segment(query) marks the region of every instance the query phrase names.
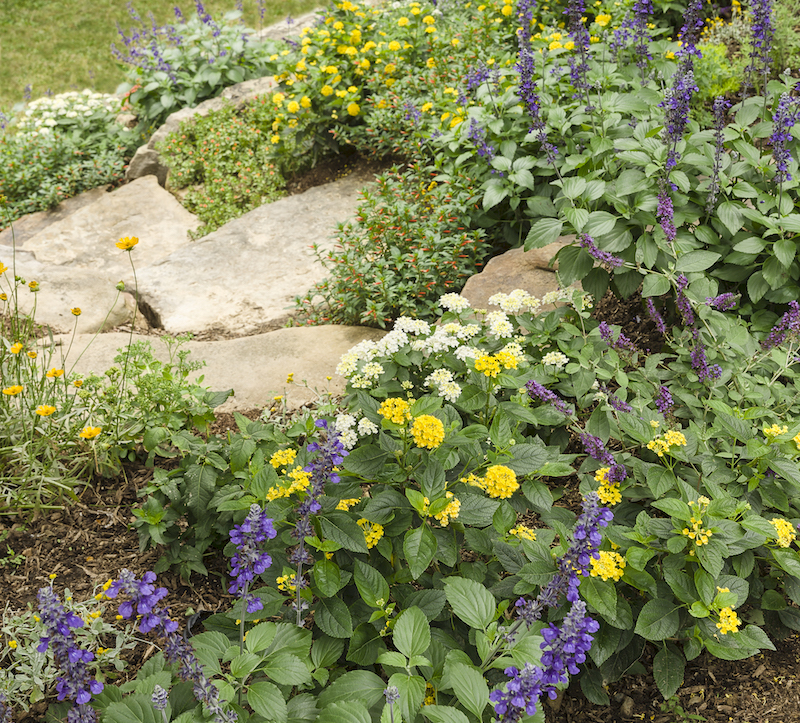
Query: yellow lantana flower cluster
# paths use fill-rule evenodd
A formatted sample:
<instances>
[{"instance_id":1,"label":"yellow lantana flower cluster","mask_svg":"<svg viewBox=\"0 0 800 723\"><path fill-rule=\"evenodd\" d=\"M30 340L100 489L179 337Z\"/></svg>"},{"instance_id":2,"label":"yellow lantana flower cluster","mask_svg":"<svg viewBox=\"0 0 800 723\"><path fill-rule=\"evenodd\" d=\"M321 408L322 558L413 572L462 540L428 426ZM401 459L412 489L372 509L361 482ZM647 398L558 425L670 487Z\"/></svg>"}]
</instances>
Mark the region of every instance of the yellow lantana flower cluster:
<instances>
[{"instance_id":1,"label":"yellow lantana flower cluster","mask_svg":"<svg viewBox=\"0 0 800 723\"><path fill-rule=\"evenodd\" d=\"M494 465L488 468L485 477L481 478L473 474L461 479L462 482L483 489L490 497L502 499L510 498L519 487L515 472L506 466L500 465Z\"/></svg>"},{"instance_id":2,"label":"yellow lantana flower cluster","mask_svg":"<svg viewBox=\"0 0 800 723\"><path fill-rule=\"evenodd\" d=\"M725 607L720 610L720 620L716 625L722 634L726 634L730 632L738 632L741 622L741 621L731 607Z\"/></svg>"},{"instance_id":3,"label":"yellow lantana flower cluster","mask_svg":"<svg viewBox=\"0 0 800 723\"><path fill-rule=\"evenodd\" d=\"M453 494L453 492L446 492L446 497L452 501L440 512L433 517L439 522L442 527L448 527L450 520L457 518L459 514L461 503Z\"/></svg>"},{"instance_id":4,"label":"yellow lantana flower cluster","mask_svg":"<svg viewBox=\"0 0 800 723\"><path fill-rule=\"evenodd\" d=\"M610 467L604 467L597 470L594 479L601 484L597 491L600 500L603 504L612 506L618 504L622 499L619 483L615 482L609 482L607 476L610 471Z\"/></svg>"},{"instance_id":5,"label":"yellow lantana flower cluster","mask_svg":"<svg viewBox=\"0 0 800 723\"><path fill-rule=\"evenodd\" d=\"M340 500L337 504L336 509L340 511L347 511L353 506L360 502L360 498L352 498L348 499L344 499Z\"/></svg>"},{"instance_id":6,"label":"yellow lantana flower cluster","mask_svg":"<svg viewBox=\"0 0 800 723\"><path fill-rule=\"evenodd\" d=\"M494 355L486 354L482 354L475 359L475 370L479 372L483 372L485 376L494 378L503 369L517 369L518 365L518 357L510 351L502 350Z\"/></svg>"},{"instance_id":7,"label":"yellow lantana flower cluster","mask_svg":"<svg viewBox=\"0 0 800 723\"><path fill-rule=\"evenodd\" d=\"M770 520L776 531L776 539L778 546L785 548L789 548L796 539L796 534L794 526L789 522L782 518L774 518Z\"/></svg>"},{"instance_id":8,"label":"yellow lantana flower cluster","mask_svg":"<svg viewBox=\"0 0 800 723\"><path fill-rule=\"evenodd\" d=\"M410 404L405 400L398 398L388 398L382 403L378 409L378 413L387 419L397 424L403 424L411 419Z\"/></svg>"},{"instance_id":9,"label":"yellow lantana flower cluster","mask_svg":"<svg viewBox=\"0 0 800 723\"><path fill-rule=\"evenodd\" d=\"M669 430L647 443L647 448L655 452L660 458L666 454L670 453L670 448L677 446L686 446L687 442L685 435L681 432L676 430Z\"/></svg>"},{"instance_id":10,"label":"yellow lantana flower cluster","mask_svg":"<svg viewBox=\"0 0 800 723\"><path fill-rule=\"evenodd\" d=\"M521 524L520 524L510 530L509 529L509 534L514 536L521 540L526 539L532 541L536 541L536 535L533 529Z\"/></svg>"},{"instance_id":11,"label":"yellow lantana flower cluster","mask_svg":"<svg viewBox=\"0 0 800 723\"><path fill-rule=\"evenodd\" d=\"M624 573L626 562L625 558L618 553L611 551L599 551L600 559L591 558L591 566L590 575L593 577L599 577L605 581L611 579L615 581L620 580Z\"/></svg>"},{"instance_id":12,"label":"yellow lantana flower cluster","mask_svg":"<svg viewBox=\"0 0 800 723\"><path fill-rule=\"evenodd\" d=\"M774 424L763 428L763 432L769 441L782 434L785 434L788 430L788 426L779 426L778 424Z\"/></svg>"},{"instance_id":13,"label":"yellow lantana flower cluster","mask_svg":"<svg viewBox=\"0 0 800 723\"><path fill-rule=\"evenodd\" d=\"M296 584L294 584L295 576L293 575L282 575L277 578L276 581L278 589L283 591L292 592L296 591Z\"/></svg>"},{"instance_id":14,"label":"yellow lantana flower cluster","mask_svg":"<svg viewBox=\"0 0 800 723\"><path fill-rule=\"evenodd\" d=\"M697 517L693 516L689 519L692 524L692 529L684 528L681 533L694 541L696 546L701 546L708 543L709 539L712 534L711 530L703 527L702 514L706 511L710 501L707 497L701 496L697 502L690 501L688 505L693 506L697 505Z\"/></svg>"},{"instance_id":15,"label":"yellow lantana flower cluster","mask_svg":"<svg viewBox=\"0 0 800 723\"><path fill-rule=\"evenodd\" d=\"M411 429L416 445L421 448L433 449L438 447L444 439L445 435L443 423L438 419L431 415L422 415L415 418Z\"/></svg>"},{"instance_id":16,"label":"yellow lantana flower cluster","mask_svg":"<svg viewBox=\"0 0 800 723\"><path fill-rule=\"evenodd\" d=\"M363 529L366 544L369 549L373 548L384 535L384 529L382 525L375 523L373 523L364 518L357 520L357 524Z\"/></svg>"},{"instance_id":17,"label":"yellow lantana flower cluster","mask_svg":"<svg viewBox=\"0 0 800 723\"><path fill-rule=\"evenodd\" d=\"M270 459L270 464L276 469L282 466L287 466L293 463L297 454L296 450L292 449L285 449L283 450L279 450L272 455Z\"/></svg>"},{"instance_id":18,"label":"yellow lantana flower cluster","mask_svg":"<svg viewBox=\"0 0 800 723\"><path fill-rule=\"evenodd\" d=\"M287 498L294 493L306 490L310 484L310 473L304 471L302 467L296 466L288 475L291 483L287 486L280 485L271 487L268 491L266 497L268 501L281 498Z\"/></svg>"}]
</instances>

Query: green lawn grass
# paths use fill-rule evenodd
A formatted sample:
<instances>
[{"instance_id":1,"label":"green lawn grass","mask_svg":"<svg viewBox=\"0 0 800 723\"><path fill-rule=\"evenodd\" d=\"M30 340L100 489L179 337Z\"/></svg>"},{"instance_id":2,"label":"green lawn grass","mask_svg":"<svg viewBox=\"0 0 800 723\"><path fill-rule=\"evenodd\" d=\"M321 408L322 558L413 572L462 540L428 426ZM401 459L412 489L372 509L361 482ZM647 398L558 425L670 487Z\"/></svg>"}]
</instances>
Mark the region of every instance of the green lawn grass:
<instances>
[{"instance_id":1,"label":"green lawn grass","mask_svg":"<svg viewBox=\"0 0 800 723\"><path fill-rule=\"evenodd\" d=\"M42 96L49 90L56 93L74 89L92 88L102 92L113 92L126 78L111 54L110 44L119 40L116 28L117 21L127 31L131 23L124 0L0 0L0 109L7 111L23 99L25 86L31 84L33 98ZM158 21L162 23L174 17L173 8L177 4L188 18L196 12L192 0L134 0L134 7L144 19L151 10ZM295 17L323 4L320 0L268 0L264 23L269 24L291 15ZM205 0L204 7L215 17L235 8L235 0ZM249 27L258 28L260 24L257 0L244 0L245 19Z\"/></svg>"}]
</instances>

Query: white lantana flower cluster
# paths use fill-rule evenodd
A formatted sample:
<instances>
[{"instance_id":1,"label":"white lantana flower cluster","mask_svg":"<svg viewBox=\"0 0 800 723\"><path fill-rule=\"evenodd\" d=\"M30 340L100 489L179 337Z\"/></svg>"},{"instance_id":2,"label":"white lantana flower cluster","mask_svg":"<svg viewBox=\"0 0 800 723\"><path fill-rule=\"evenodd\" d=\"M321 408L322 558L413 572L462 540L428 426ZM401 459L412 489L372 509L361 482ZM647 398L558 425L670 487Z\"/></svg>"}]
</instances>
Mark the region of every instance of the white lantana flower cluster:
<instances>
[{"instance_id":1,"label":"white lantana flower cluster","mask_svg":"<svg viewBox=\"0 0 800 723\"><path fill-rule=\"evenodd\" d=\"M71 130L77 126L89 126L94 120L105 124L116 123L116 116L120 108L120 100L112 95L97 93L87 89L81 92L72 91L52 96L46 96L30 102L15 118L15 126L18 133L33 136L50 134L59 125Z\"/></svg>"},{"instance_id":2,"label":"white lantana flower cluster","mask_svg":"<svg viewBox=\"0 0 800 723\"><path fill-rule=\"evenodd\" d=\"M357 421L355 416L344 413L338 415L334 422L334 429L338 433L343 446L349 450L354 448L359 438L377 433L380 429L372 421L365 417L363 417Z\"/></svg>"},{"instance_id":3,"label":"white lantana flower cluster","mask_svg":"<svg viewBox=\"0 0 800 723\"><path fill-rule=\"evenodd\" d=\"M541 360L544 365L550 365L554 366L559 370L565 366L569 360L567 356L560 352L552 351L544 355Z\"/></svg>"}]
</instances>

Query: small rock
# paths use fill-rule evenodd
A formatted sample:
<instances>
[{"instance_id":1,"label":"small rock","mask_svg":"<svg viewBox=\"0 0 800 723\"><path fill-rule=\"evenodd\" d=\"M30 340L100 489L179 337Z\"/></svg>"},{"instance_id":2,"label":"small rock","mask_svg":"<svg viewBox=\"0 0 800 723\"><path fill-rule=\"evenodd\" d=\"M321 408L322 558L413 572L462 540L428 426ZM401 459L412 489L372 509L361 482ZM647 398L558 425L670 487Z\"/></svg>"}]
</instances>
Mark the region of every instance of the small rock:
<instances>
[{"instance_id":1,"label":"small rock","mask_svg":"<svg viewBox=\"0 0 800 723\"><path fill-rule=\"evenodd\" d=\"M625 696L620 706L620 712L623 716L627 718L632 717L634 708L634 702L632 698L628 696Z\"/></svg>"}]
</instances>

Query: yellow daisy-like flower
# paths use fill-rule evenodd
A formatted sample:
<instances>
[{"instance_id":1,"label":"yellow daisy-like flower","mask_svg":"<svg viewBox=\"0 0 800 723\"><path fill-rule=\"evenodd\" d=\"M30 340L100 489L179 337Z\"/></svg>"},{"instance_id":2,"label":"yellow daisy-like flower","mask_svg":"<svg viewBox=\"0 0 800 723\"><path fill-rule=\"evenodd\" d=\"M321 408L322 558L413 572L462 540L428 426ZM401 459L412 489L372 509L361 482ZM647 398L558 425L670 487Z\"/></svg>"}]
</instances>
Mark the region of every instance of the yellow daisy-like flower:
<instances>
[{"instance_id":1,"label":"yellow daisy-like flower","mask_svg":"<svg viewBox=\"0 0 800 723\"><path fill-rule=\"evenodd\" d=\"M5 301L7 301L8 298L6 293L0 293L0 300Z\"/></svg>"},{"instance_id":2,"label":"yellow daisy-like flower","mask_svg":"<svg viewBox=\"0 0 800 723\"><path fill-rule=\"evenodd\" d=\"M342 511L347 511L353 506L360 502L360 498L353 498L349 499L344 499L340 500L337 504L336 509Z\"/></svg>"},{"instance_id":3,"label":"yellow daisy-like flower","mask_svg":"<svg viewBox=\"0 0 800 723\"><path fill-rule=\"evenodd\" d=\"M506 466L500 465L494 465L489 468L483 481L483 486L487 493L490 497L503 499L510 498L519 487L515 472Z\"/></svg>"},{"instance_id":4,"label":"yellow daisy-like flower","mask_svg":"<svg viewBox=\"0 0 800 723\"><path fill-rule=\"evenodd\" d=\"M397 23L399 27L405 27L409 25L409 19L406 17L403 17L399 18L398 23Z\"/></svg>"},{"instance_id":5,"label":"yellow daisy-like flower","mask_svg":"<svg viewBox=\"0 0 800 723\"><path fill-rule=\"evenodd\" d=\"M80 316L82 312L80 308L79 307L75 307L70 309L71 313L75 316Z\"/></svg>"},{"instance_id":6,"label":"yellow daisy-like flower","mask_svg":"<svg viewBox=\"0 0 800 723\"><path fill-rule=\"evenodd\" d=\"M510 5L504 5L502 9L501 10L502 15L506 17L510 17L514 12L514 8Z\"/></svg>"},{"instance_id":7,"label":"yellow daisy-like flower","mask_svg":"<svg viewBox=\"0 0 800 723\"><path fill-rule=\"evenodd\" d=\"M25 388L21 385L13 385L3 389L2 393L7 396L15 396L22 392Z\"/></svg>"},{"instance_id":8,"label":"yellow daisy-like flower","mask_svg":"<svg viewBox=\"0 0 800 723\"><path fill-rule=\"evenodd\" d=\"M27 354L28 357L32 359L36 359L38 355L39 354L35 351L28 351Z\"/></svg>"},{"instance_id":9,"label":"yellow daisy-like flower","mask_svg":"<svg viewBox=\"0 0 800 723\"><path fill-rule=\"evenodd\" d=\"M80 388L83 386L84 382L82 379L76 379L72 383L75 388Z\"/></svg>"},{"instance_id":10,"label":"yellow daisy-like flower","mask_svg":"<svg viewBox=\"0 0 800 723\"><path fill-rule=\"evenodd\" d=\"M312 104L311 99L307 96L303 96L300 101L300 105L301 107L306 109L310 108Z\"/></svg>"},{"instance_id":11,"label":"yellow daisy-like flower","mask_svg":"<svg viewBox=\"0 0 800 723\"><path fill-rule=\"evenodd\" d=\"M556 40L554 40L548 46L551 51L554 50L558 49L563 47L562 43Z\"/></svg>"},{"instance_id":12,"label":"yellow daisy-like flower","mask_svg":"<svg viewBox=\"0 0 800 723\"><path fill-rule=\"evenodd\" d=\"M445 435L443 423L438 419L431 415L421 415L415 419L411 429L416 445L421 448L433 449L438 447L444 439Z\"/></svg>"},{"instance_id":13,"label":"yellow daisy-like flower","mask_svg":"<svg viewBox=\"0 0 800 723\"><path fill-rule=\"evenodd\" d=\"M323 96L329 96L333 94L333 88L329 85L325 84L320 91Z\"/></svg>"},{"instance_id":14,"label":"yellow daisy-like flower","mask_svg":"<svg viewBox=\"0 0 800 723\"><path fill-rule=\"evenodd\" d=\"M272 95L272 100L275 105L281 105L285 99L285 95L282 93L276 93Z\"/></svg>"},{"instance_id":15,"label":"yellow daisy-like flower","mask_svg":"<svg viewBox=\"0 0 800 723\"><path fill-rule=\"evenodd\" d=\"M674 58L676 57L674 52L672 51L668 51L665 55L666 58L672 60L676 59Z\"/></svg>"},{"instance_id":16,"label":"yellow daisy-like flower","mask_svg":"<svg viewBox=\"0 0 800 723\"><path fill-rule=\"evenodd\" d=\"M604 27L608 25L612 17L608 14L598 14L595 19L595 23L601 27Z\"/></svg>"},{"instance_id":17,"label":"yellow daisy-like flower","mask_svg":"<svg viewBox=\"0 0 800 723\"><path fill-rule=\"evenodd\" d=\"M605 581L611 579L617 582L623 575L627 560L618 553L611 551L601 551L599 553L599 559L591 558L591 566L590 575L593 577L599 577Z\"/></svg>"},{"instance_id":18,"label":"yellow daisy-like flower","mask_svg":"<svg viewBox=\"0 0 800 723\"><path fill-rule=\"evenodd\" d=\"M427 15L423 17L422 22L427 25L433 25L435 22L435 20L431 15Z\"/></svg>"},{"instance_id":19,"label":"yellow daisy-like flower","mask_svg":"<svg viewBox=\"0 0 800 723\"><path fill-rule=\"evenodd\" d=\"M133 247L139 243L139 239L136 237L123 237L115 244L118 249L130 251Z\"/></svg>"},{"instance_id":20,"label":"yellow daisy-like flower","mask_svg":"<svg viewBox=\"0 0 800 723\"><path fill-rule=\"evenodd\" d=\"M776 530L776 539L777 543L780 547L787 548L796 540L796 534L794 526L789 522L782 518L774 518L769 520Z\"/></svg>"},{"instance_id":21,"label":"yellow daisy-like flower","mask_svg":"<svg viewBox=\"0 0 800 723\"><path fill-rule=\"evenodd\" d=\"M55 406L47 405L39 405L35 411L36 414L43 417L52 415L56 410Z\"/></svg>"},{"instance_id":22,"label":"yellow daisy-like flower","mask_svg":"<svg viewBox=\"0 0 800 723\"><path fill-rule=\"evenodd\" d=\"M461 41L460 40L459 38L454 38L451 40L451 44L453 47L457 47L459 46Z\"/></svg>"},{"instance_id":23,"label":"yellow daisy-like flower","mask_svg":"<svg viewBox=\"0 0 800 723\"><path fill-rule=\"evenodd\" d=\"M98 436L101 432L103 428L99 427L88 426L83 428L79 435L80 438L89 440L94 438Z\"/></svg>"},{"instance_id":24,"label":"yellow daisy-like flower","mask_svg":"<svg viewBox=\"0 0 800 723\"><path fill-rule=\"evenodd\" d=\"M356 523L363 529L366 544L369 550L374 547L384 535L384 529L382 525L368 521L364 518L360 518Z\"/></svg>"},{"instance_id":25,"label":"yellow daisy-like flower","mask_svg":"<svg viewBox=\"0 0 800 723\"><path fill-rule=\"evenodd\" d=\"M350 116L357 116L360 111L360 107L356 102L351 102L347 107L347 111Z\"/></svg>"},{"instance_id":26,"label":"yellow daisy-like flower","mask_svg":"<svg viewBox=\"0 0 800 723\"><path fill-rule=\"evenodd\" d=\"M720 612L720 620L716 625L722 634L726 634L730 632L738 632L741 622L736 613L729 607L724 607Z\"/></svg>"},{"instance_id":27,"label":"yellow daisy-like flower","mask_svg":"<svg viewBox=\"0 0 800 723\"><path fill-rule=\"evenodd\" d=\"M401 49L401 45L398 41L394 40L389 42L388 46L387 46L390 51L397 51Z\"/></svg>"},{"instance_id":28,"label":"yellow daisy-like flower","mask_svg":"<svg viewBox=\"0 0 800 723\"><path fill-rule=\"evenodd\" d=\"M510 530L509 529L509 534L514 536L521 540L526 539L532 541L536 541L536 535L532 528L520 524Z\"/></svg>"},{"instance_id":29,"label":"yellow daisy-like flower","mask_svg":"<svg viewBox=\"0 0 800 723\"><path fill-rule=\"evenodd\" d=\"M28 285L30 290L34 292L38 291L39 287L39 282L35 281L31 281Z\"/></svg>"},{"instance_id":30,"label":"yellow daisy-like flower","mask_svg":"<svg viewBox=\"0 0 800 723\"><path fill-rule=\"evenodd\" d=\"M8 269L7 265L6 267L1 261L0 264L0 274L5 273Z\"/></svg>"},{"instance_id":31,"label":"yellow daisy-like flower","mask_svg":"<svg viewBox=\"0 0 800 723\"><path fill-rule=\"evenodd\" d=\"M22 343L21 342L17 342L12 345L11 344L10 350L12 354L17 354L21 352L23 348L24 348Z\"/></svg>"},{"instance_id":32,"label":"yellow daisy-like flower","mask_svg":"<svg viewBox=\"0 0 800 723\"><path fill-rule=\"evenodd\" d=\"M48 378L57 378L63 376L65 370L59 369L54 367L47 371L45 376Z\"/></svg>"},{"instance_id":33,"label":"yellow daisy-like flower","mask_svg":"<svg viewBox=\"0 0 800 723\"><path fill-rule=\"evenodd\" d=\"M290 113L296 113L298 112L300 108L300 104L296 101L292 100L287 105L287 111Z\"/></svg>"},{"instance_id":34,"label":"yellow daisy-like flower","mask_svg":"<svg viewBox=\"0 0 800 723\"><path fill-rule=\"evenodd\" d=\"M382 403L378 409L378 413L387 419L397 424L403 424L411 419L410 408L410 404L405 400L398 398L389 398Z\"/></svg>"}]
</instances>

